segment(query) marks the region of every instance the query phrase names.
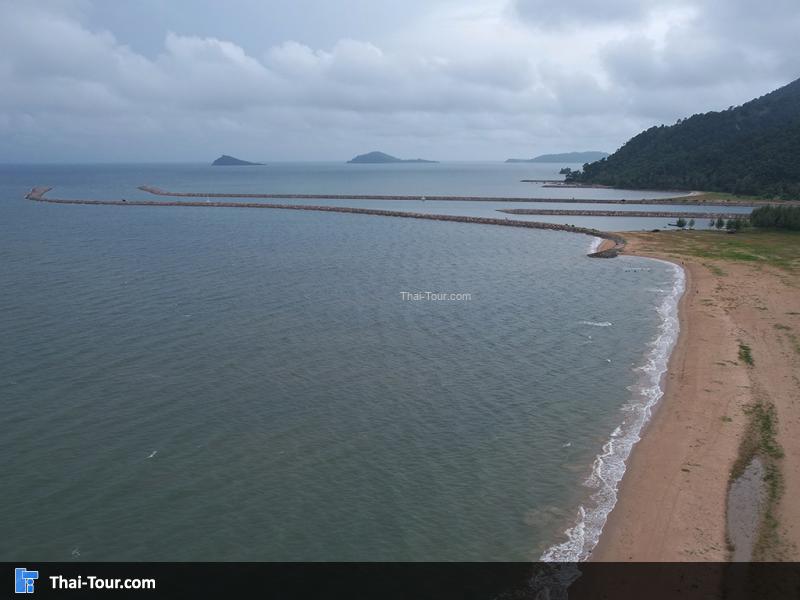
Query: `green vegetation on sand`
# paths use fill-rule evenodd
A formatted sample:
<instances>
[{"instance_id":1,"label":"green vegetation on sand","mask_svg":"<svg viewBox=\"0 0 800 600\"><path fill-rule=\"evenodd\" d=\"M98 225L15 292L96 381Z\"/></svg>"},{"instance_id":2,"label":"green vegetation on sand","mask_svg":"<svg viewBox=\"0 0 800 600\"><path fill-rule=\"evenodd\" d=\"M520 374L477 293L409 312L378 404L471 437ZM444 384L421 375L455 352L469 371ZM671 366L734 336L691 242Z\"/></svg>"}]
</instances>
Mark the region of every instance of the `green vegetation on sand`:
<instances>
[{"instance_id":1,"label":"green vegetation on sand","mask_svg":"<svg viewBox=\"0 0 800 600\"><path fill-rule=\"evenodd\" d=\"M677 258L684 257L702 258L707 261L721 261L744 262L757 266L764 265L792 271L800 270L800 232L777 230L746 229L734 234L729 234L723 231L677 231L653 233L624 233L625 238L641 240L644 249L653 251Z\"/></svg>"}]
</instances>

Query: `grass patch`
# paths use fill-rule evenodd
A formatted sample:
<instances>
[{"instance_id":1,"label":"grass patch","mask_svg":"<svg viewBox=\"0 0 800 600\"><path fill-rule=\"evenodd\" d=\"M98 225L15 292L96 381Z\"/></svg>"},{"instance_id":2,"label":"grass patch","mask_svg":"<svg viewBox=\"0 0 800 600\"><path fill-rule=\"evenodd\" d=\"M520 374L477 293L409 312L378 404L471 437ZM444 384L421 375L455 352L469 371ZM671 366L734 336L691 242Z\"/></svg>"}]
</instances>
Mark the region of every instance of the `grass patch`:
<instances>
[{"instance_id":1,"label":"grass patch","mask_svg":"<svg viewBox=\"0 0 800 600\"><path fill-rule=\"evenodd\" d=\"M758 443L757 450L758 454L764 457L775 459L783 458L783 452L777 441L777 417L775 409L773 405L760 402L745 408L745 414L751 417L753 423L756 429Z\"/></svg>"},{"instance_id":2,"label":"grass patch","mask_svg":"<svg viewBox=\"0 0 800 600\"><path fill-rule=\"evenodd\" d=\"M740 342L739 345L739 358L745 363L750 366L754 366L754 361L751 352L751 348L747 345Z\"/></svg>"},{"instance_id":3,"label":"grass patch","mask_svg":"<svg viewBox=\"0 0 800 600\"><path fill-rule=\"evenodd\" d=\"M777 415L773 405L762 402L758 402L747 406L743 410L744 414L748 417L748 421L739 454L731 472L731 479L735 479L742 475L748 465L754 457L759 456L763 461L775 460L783 458L783 452L777 440Z\"/></svg>"},{"instance_id":4,"label":"grass patch","mask_svg":"<svg viewBox=\"0 0 800 600\"><path fill-rule=\"evenodd\" d=\"M739 454L730 475L729 485L742 474L751 461L757 456L762 462L766 471L763 478L765 497L765 503L758 535L753 554L753 560L766 560L780 558L784 546L780 537L779 524L777 517L777 507L784 489L783 477L778 462L785 455L777 440L777 415L773 404L765 402L758 402L743 409L748 419L744 437L740 446Z\"/></svg>"},{"instance_id":5,"label":"grass patch","mask_svg":"<svg viewBox=\"0 0 800 600\"><path fill-rule=\"evenodd\" d=\"M763 203L766 199L758 196L738 195L721 192L704 192L687 198L688 201L695 202L729 202L733 204L736 203Z\"/></svg>"},{"instance_id":6,"label":"grass patch","mask_svg":"<svg viewBox=\"0 0 800 600\"><path fill-rule=\"evenodd\" d=\"M713 267L722 269L717 265L712 265L707 261L721 261L745 263L758 266L765 265L791 271L800 271L800 232L749 229L735 234L716 231L670 232L650 233L626 233L625 237L642 240L644 246L655 251L679 257L692 257L704 259L703 263L716 275L720 274Z\"/></svg>"},{"instance_id":7,"label":"grass patch","mask_svg":"<svg viewBox=\"0 0 800 600\"><path fill-rule=\"evenodd\" d=\"M787 333L786 336L796 353L800 354L800 338L796 334L792 333Z\"/></svg>"},{"instance_id":8,"label":"grass patch","mask_svg":"<svg viewBox=\"0 0 800 600\"><path fill-rule=\"evenodd\" d=\"M719 277L724 277L728 275L723 269L716 265L705 263L703 263L713 274Z\"/></svg>"},{"instance_id":9,"label":"grass patch","mask_svg":"<svg viewBox=\"0 0 800 600\"><path fill-rule=\"evenodd\" d=\"M777 323L775 324L774 325L775 329L782 330L789 330L792 328L788 326L781 324Z\"/></svg>"},{"instance_id":10,"label":"grass patch","mask_svg":"<svg viewBox=\"0 0 800 600\"><path fill-rule=\"evenodd\" d=\"M779 553L782 545L779 528L779 521L776 515L776 508L784 487L783 477L777 464L771 463L766 466L766 471L763 479L766 489L766 507L759 536L754 551L754 556L764 557L770 552Z\"/></svg>"}]
</instances>

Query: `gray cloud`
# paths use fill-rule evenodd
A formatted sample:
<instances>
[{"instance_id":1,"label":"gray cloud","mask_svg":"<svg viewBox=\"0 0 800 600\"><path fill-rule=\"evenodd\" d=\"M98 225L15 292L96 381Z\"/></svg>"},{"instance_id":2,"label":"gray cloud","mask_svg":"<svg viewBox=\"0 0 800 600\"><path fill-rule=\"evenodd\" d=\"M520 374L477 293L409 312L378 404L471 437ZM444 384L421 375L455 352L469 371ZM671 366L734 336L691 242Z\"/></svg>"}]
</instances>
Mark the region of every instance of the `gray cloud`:
<instances>
[{"instance_id":1,"label":"gray cloud","mask_svg":"<svg viewBox=\"0 0 800 600\"><path fill-rule=\"evenodd\" d=\"M552 0L517 0L514 4L515 11L523 18L544 27L565 26L574 26L584 23L602 24L615 23L630 23L641 19L660 4L657 0L574 0L570 2L559 2Z\"/></svg>"},{"instance_id":2,"label":"gray cloud","mask_svg":"<svg viewBox=\"0 0 800 600\"><path fill-rule=\"evenodd\" d=\"M298 37L282 37L275 28L266 27L269 39L258 45L248 18L265 13L247 0L238 12L226 3L225 36L214 33L215 8L181 21L173 3L169 9L150 3L97 3L89 1L27 3L0 1L0 160L204 160L224 150L264 159L340 159L375 147L398 153L457 159L501 158L540 152L590 148L613 149L639 129L692 113L737 104L798 76L800 7L783 0L768 12L742 0L641 2L629 0L561 4L536 0L418 3L393 26L382 17L396 17L396 4L382 12L375 2L363 13L377 24L374 28L352 16L331 22L334 30L321 35L316 26L306 28L292 11L278 14L275 19ZM136 23L144 7L160 20L155 28L164 28L158 43L126 26L126 14ZM363 8L363 0L348 0L352 9Z\"/></svg>"}]
</instances>

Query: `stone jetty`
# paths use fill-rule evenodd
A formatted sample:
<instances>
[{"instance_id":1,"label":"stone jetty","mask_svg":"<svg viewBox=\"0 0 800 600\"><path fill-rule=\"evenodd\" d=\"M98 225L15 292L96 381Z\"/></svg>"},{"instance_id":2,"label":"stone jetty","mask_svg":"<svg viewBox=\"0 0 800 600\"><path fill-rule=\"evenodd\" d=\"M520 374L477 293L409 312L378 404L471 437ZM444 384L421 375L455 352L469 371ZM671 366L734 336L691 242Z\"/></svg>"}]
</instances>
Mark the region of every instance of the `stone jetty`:
<instances>
[{"instance_id":1,"label":"stone jetty","mask_svg":"<svg viewBox=\"0 0 800 600\"><path fill-rule=\"evenodd\" d=\"M593 216L616 217L638 217L697 218L706 219L722 217L724 219L731 219L747 217L746 213L699 212L663 211L634 211L612 210L550 209L498 209L498 212L519 215L548 215L571 216Z\"/></svg>"},{"instance_id":2,"label":"stone jetty","mask_svg":"<svg viewBox=\"0 0 800 600\"><path fill-rule=\"evenodd\" d=\"M506 218L491 218L433 214L386 210L333 206L301 205L238 202L200 201L111 200L69 199L45 197L52 187L35 187L24 197L31 201L55 204L99 206L124 206L227 208L275 209L357 214L419 219L524 228L579 233L612 241L614 246L588 255L594 258L614 258L625 245L625 241L622 236L589 228L561 224L514 220Z\"/></svg>"},{"instance_id":3,"label":"stone jetty","mask_svg":"<svg viewBox=\"0 0 800 600\"><path fill-rule=\"evenodd\" d=\"M683 196L661 199L638 199L634 200L614 199L510 197L498 196L423 195L384 195L362 194L307 194L285 193L228 193L206 192L177 192L164 190L155 186L141 185L138 189L157 196L193 198L239 198L262 199L318 199L341 200L359 200L442 201L526 203L559 203L648 205L653 204L674 204L704 206L730 206L731 202L725 203L699 202L691 200L692 196Z\"/></svg>"}]
</instances>

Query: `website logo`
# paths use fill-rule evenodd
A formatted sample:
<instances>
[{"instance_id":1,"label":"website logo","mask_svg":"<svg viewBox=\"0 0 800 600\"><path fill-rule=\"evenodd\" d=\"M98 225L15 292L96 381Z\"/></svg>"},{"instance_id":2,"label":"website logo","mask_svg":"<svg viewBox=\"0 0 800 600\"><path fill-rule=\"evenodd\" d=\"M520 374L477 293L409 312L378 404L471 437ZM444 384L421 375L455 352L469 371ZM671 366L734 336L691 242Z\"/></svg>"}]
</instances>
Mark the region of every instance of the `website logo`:
<instances>
[{"instance_id":1,"label":"website logo","mask_svg":"<svg viewBox=\"0 0 800 600\"><path fill-rule=\"evenodd\" d=\"M26 568L15 568L15 593L20 594L34 594L34 585L35 581L39 576L38 571L27 570Z\"/></svg>"}]
</instances>

